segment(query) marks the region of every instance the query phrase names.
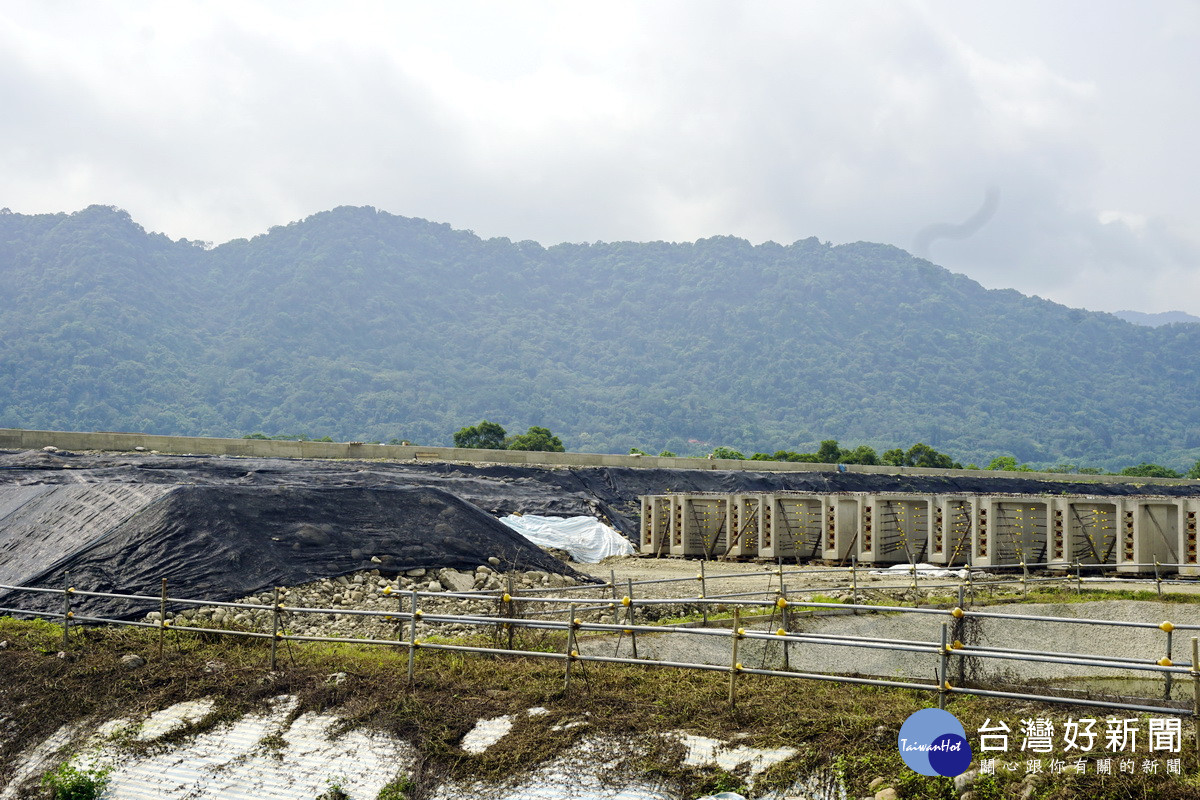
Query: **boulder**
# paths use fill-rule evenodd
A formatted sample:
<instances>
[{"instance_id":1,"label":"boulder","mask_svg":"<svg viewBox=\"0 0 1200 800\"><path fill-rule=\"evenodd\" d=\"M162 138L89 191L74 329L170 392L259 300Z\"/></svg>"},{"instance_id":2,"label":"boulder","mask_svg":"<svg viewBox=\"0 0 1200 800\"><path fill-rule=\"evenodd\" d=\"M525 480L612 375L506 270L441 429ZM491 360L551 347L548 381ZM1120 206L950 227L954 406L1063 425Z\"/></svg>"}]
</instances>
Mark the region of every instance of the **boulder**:
<instances>
[{"instance_id":1,"label":"boulder","mask_svg":"<svg viewBox=\"0 0 1200 800\"><path fill-rule=\"evenodd\" d=\"M448 590L452 592L468 592L474 589L475 580L474 576L451 569L442 569L439 574L439 582Z\"/></svg>"},{"instance_id":2,"label":"boulder","mask_svg":"<svg viewBox=\"0 0 1200 800\"><path fill-rule=\"evenodd\" d=\"M146 665L146 660L137 654L125 654L120 658L120 662L123 667L130 670L137 669Z\"/></svg>"}]
</instances>

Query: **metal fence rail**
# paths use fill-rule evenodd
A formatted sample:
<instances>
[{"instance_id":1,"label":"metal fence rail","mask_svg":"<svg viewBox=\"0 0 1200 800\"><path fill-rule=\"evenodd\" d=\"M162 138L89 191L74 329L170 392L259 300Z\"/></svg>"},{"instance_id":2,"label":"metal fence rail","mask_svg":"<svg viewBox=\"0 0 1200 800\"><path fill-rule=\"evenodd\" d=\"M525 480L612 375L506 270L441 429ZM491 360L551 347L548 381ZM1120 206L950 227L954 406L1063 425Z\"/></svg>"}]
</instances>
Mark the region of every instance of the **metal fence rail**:
<instances>
[{"instance_id":1,"label":"metal fence rail","mask_svg":"<svg viewBox=\"0 0 1200 800\"><path fill-rule=\"evenodd\" d=\"M0 584L8 592L62 596L62 611L55 612L10 606L0 607L0 614L37 617L61 622L64 649L70 647L70 628L82 623L158 629L160 656L166 632L211 634L270 641L270 669L278 668L277 649L280 642L320 642L393 647L408 652L409 680L413 680L414 658L418 650L463 652L556 660L565 663L564 685L569 690L573 665L594 662L728 673L730 704L735 704L738 675L753 675L910 689L935 693L943 708L949 696L959 694L1193 717L1200 749L1200 638L1191 638L1191 661L1173 661L1171 655L1173 631L1200 631L1200 625L1008 614L964 609L965 584L958 584L959 602L953 609L790 600L779 589L766 598L740 597L634 598L632 581L626 582L627 594L606 600L509 592L434 592L379 590L381 596L397 598L396 609L320 608L285 604L286 590L276 588L273 604L169 597L164 579L160 596ZM1163 675L1166 691L1161 706L1111 699L1079 698L951 684L952 663L967 658L1070 665ZM1166 635L1161 658L970 646L951 639L951 626L973 618L993 618L1037 624L1063 623L1161 631ZM908 680L792 670L788 664L788 648L805 646L878 650L928 656L934 664L934 681ZM855 612L913 614L940 617L939 639L927 641L788 631L788 615L800 610L815 612L832 609ZM718 664L637 657L637 636L672 635L729 641L729 663ZM385 619L398 624L395 638L321 636L288 632L285 622L290 615L327 615ZM166 618L168 606L198 606L270 613L270 631L188 624ZM156 602L160 608L158 620L124 620L74 612L71 601L75 596ZM456 624L507 632L507 647L445 642L423 641L417 637L417 623L429 625ZM638 612L671 605L702 608L706 619L712 612L734 610L731 628L679 624L651 624L637 619ZM739 644L748 641L783 645L783 669L747 667L739 661ZM580 652L578 637L582 634L619 637L631 637L632 657ZM513 644L515 630L565 632L567 641L562 651L527 650ZM421 608L422 602L449 599L472 600L496 609L494 613L441 613ZM747 630L742 623L742 611L779 613L782 626L775 630ZM1192 679L1195 700L1189 705L1174 705L1168 698L1175 677ZM585 621L576 615L586 612L612 613L612 621ZM533 610L538 605L558 608L547 613ZM535 614L563 615L564 619L542 618ZM613 591L611 583L596 588Z\"/></svg>"},{"instance_id":2,"label":"metal fence rail","mask_svg":"<svg viewBox=\"0 0 1200 800\"><path fill-rule=\"evenodd\" d=\"M777 560L775 569L753 572L707 575L706 560L698 560L698 573L692 577L661 578L617 583L614 574L608 582L559 587L537 587L520 589L521 594L527 596L597 592L607 593L622 588L641 587L695 582L699 585L699 597L710 599L769 596L777 590L787 595L790 588L805 593L833 591L849 592L853 603L857 603L864 589L859 578L864 572L872 578L882 575L898 578L907 575L911 581L907 589L913 591L913 604L920 605L919 592L941 589L956 590L961 588L970 593L983 589L991 590L1005 586L1020 586L1025 597L1030 586L1058 583L1081 592L1085 580L1103 579L1106 572L1116 575L1112 580L1155 584L1156 592L1161 597L1164 585L1199 586L1200 579L1179 576L1165 577L1162 571L1191 565L1164 562L1142 563L1125 563L1123 567L1154 568L1154 577L1119 572L1116 564L1089 564L1077 561L1065 566L1062 562L1020 562L1015 564L977 566L966 563L958 567L931 565L933 570L962 573L958 578L926 575L915 563L884 569L874 566L860 566L852 556L850 565L822 569L804 568L785 569L781 559ZM708 590L710 584L764 577L768 579L768 588L760 591L712 593ZM796 576L812 576L826 578L842 576L850 581L821 585L789 586L785 579ZM494 596L494 589L460 593L465 596ZM1042 569L1055 574L1038 577L1031 576L1031 570ZM893 591L902 588L898 586L873 587L871 591ZM1005 577L1019 570L1021 577Z\"/></svg>"}]
</instances>

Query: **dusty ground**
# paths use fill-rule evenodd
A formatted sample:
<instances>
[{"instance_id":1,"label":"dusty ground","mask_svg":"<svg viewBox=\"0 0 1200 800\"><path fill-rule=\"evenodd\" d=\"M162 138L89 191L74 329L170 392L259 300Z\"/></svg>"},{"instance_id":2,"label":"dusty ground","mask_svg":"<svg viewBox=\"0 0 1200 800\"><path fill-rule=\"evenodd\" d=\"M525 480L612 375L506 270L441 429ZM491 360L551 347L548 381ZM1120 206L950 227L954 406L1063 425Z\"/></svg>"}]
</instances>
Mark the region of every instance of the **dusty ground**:
<instances>
[{"instance_id":1,"label":"dusty ground","mask_svg":"<svg viewBox=\"0 0 1200 800\"><path fill-rule=\"evenodd\" d=\"M777 591L780 586L779 567L771 563L704 561L688 559L631 556L607 559L599 564L571 564L576 570L607 582L615 575L616 582L660 580L664 583L635 588L640 596L679 597L695 597L700 593L698 576L703 568L708 595L755 591ZM789 594L850 589L852 582L850 569L811 564L782 566L784 583ZM1155 591L1156 585L1152 577L1103 578L1087 576L1083 580L1084 588L1135 591ZM873 575L871 569L859 568L857 575L858 587L863 590L912 589L911 575ZM919 577L918 585L922 593L936 588L943 594L956 592L960 579ZM1164 573L1163 592L1194 594L1200 593L1200 580L1169 580ZM1011 581L1019 579L1021 574L1016 570L989 578L974 572L972 580L980 587L986 586L988 580ZM1048 584L1074 586L1074 576L1059 576L1059 580ZM1030 587L1050 576L1044 573L1031 574ZM1019 588L1019 583L1008 588Z\"/></svg>"},{"instance_id":2,"label":"dusty ground","mask_svg":"<svg viewBox=\"0 0 1200 800\"><path fill-rule=\"evenodd\" d=\"M912 653L806 642L790 645L788 669L816 673L849 673L926 681L937 667L936 649L942 623L955 624L948 614L879 614L805 609L791 605L788 628L794 632L879 639L898 639L927 646L930 652ZM1153 579L1085 579L1081 586L1095 599L1083 602L1023 603L1019 573L993 576L1010 583L994 584L975 574L976 602L967 606L993 613L1154 623L1169 619L1178 627L1170 656L1178 662L1187 658L1187 645L1200 623L1200 604L1128 598L1130 592L1154 593ZM1099 626L1075 623L1031 622L1001 618L973 618L965 629L952 629L971 646L1139 658L1150 664L1162 657L1168 640L1159 629ZM1161 673L974 657L955 664L955 681L962 681L966 669L971 679L1014 691L1027 691L1030 680L1044 683L1054 693L1117 693L1150 702L1163 697L1166 690ZM634 586L637 597L694 597L699 593L699 561L629 557L581 567L601 580L670 580L674 582ZM730 659L730 641L726 636L639 635L638 658L719 664ZM703 567L709 596L747 592L777 592L781 581L776 565L709 562ZM850 570L810 565L783 567L783 579L792 600L850 601ZM914 606L910 576L879 576L860 569L857 578L860 602ZM749 667L784 668L784 654L780 643L753 639L742 642L739 659ZM918 604L947 609L960 586L957 578L919 580ZM588 639L583 648L593 655L632 657L629 637L610 638ZM768 606L758 617L742 620L746 630L773 632L784 624L781 616ZM1177 701L1190 697L1191 682L1176 678L1170 696ZM1165 594L1196 594L1200 585L1164 583ZM1073 575L1064 580L1029 586L1073 590L1076 586ZM1096 590L1120 591L1110 599L1090 594ZM676 607L694 616L695 606Z\"/></svg>"},{"instance_id":3,"label":"dusty ground","mask_svg":"<svg viewBox=\"0 0 1200 800\"><path fill-rule=\"evenodd\" d=\"M688 559L631 556L607 559L600 564L572 564L576 570L606 582L614 576L619 587L629 581L662 581L662 583L635 586L636 597L697 597L701 592L700 573L704 574L705 595L709 597L734 593L757 592L777 592L782 583L788 595L851 590L853 579L850 569L811 564L786 564L782 566L750 562L701 561ZM858 587L864 591L887 588L905 589L912 586L911 576L879 576L870 574L870 570L859 568L857 575ZM932 579L921 577L918 582L922 592L939 585L945 591L955 591L944 587L958 584L956 579Z\"/></svg>"}]
</instances>

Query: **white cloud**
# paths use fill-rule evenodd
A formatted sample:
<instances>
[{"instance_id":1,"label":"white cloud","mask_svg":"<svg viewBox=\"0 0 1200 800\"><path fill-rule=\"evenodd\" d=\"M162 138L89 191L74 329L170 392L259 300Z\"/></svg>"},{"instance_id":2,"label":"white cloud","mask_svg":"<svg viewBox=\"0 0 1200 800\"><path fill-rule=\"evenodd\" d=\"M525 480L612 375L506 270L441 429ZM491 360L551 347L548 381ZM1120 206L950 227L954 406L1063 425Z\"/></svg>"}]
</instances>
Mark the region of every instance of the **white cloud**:
<instances>
[{"instance_id":1,"label":"white cloud","mask_svg":"<svg viewBox=\"0 0 1200 800\"><path fill-rule=\"evenodd\" d=\"M70 210L95 202L122 206L147 227L177 236L225 241L340 204L369 204L494 235L543 240L692 239L725 233L784 242L813 235L834 241L877 240L907 247L930 222L963 222L978 208L989 185L1001 191L996 214L971 239L934 241L930 259L984 282L1091 308L1200 311L1198 286L1196 110L1190 102L1200 33L1195 4L1044 4L1021 0L1004 13L950 0L863 5L780 2L555 3L157 3L143 2L6 3L0 24L0 166L6 179L1 204L20 211Z\"/></svg>"}]
</instances>

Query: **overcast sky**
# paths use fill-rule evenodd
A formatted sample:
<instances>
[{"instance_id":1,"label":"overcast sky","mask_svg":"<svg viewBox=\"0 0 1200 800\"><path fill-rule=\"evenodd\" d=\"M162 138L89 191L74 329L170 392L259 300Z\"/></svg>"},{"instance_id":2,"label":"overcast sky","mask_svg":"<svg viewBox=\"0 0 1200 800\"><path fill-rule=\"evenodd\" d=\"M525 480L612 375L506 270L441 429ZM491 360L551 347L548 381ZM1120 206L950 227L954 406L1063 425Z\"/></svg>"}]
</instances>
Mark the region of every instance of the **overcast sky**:
<instances>
[{"instance_id":1,"label":"overcast sky","mask_svg":"<svg viewBox=\"0 0 1200 800\"><path fill-rule=\"evenodd\" d=\"M495 236L542 241L689 240L723 234L787 243L811 236L836 243L864 240L896 244L993 288L1013 288L1076 307L1200 313L1200 88L1200 0L1051 2L946 0L857 2L413 2L73 2L0 0L0 205L22 213L73 211L93 203L120 206L150 231L220 243L340 205L369 205Z\"/></svg>"}]
</instances>

